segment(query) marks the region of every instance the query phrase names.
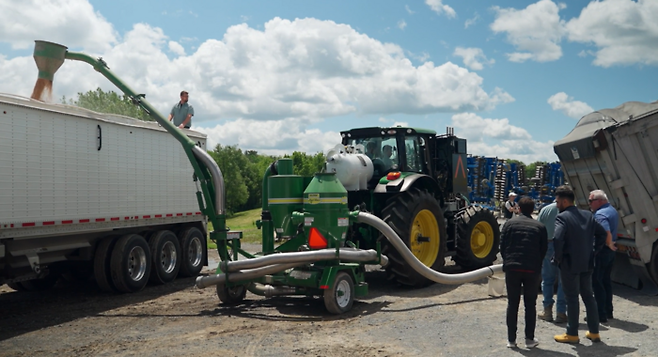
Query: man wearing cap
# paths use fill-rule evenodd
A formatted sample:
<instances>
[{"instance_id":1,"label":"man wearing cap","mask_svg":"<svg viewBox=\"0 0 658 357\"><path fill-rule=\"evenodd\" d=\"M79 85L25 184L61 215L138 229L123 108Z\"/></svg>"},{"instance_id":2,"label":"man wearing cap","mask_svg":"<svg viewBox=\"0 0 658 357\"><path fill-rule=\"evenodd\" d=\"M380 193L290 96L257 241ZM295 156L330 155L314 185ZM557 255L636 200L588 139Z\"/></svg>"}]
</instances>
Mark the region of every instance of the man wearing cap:
<instances>
[{"instance_id":1,"label":"man wearing cap","mask_svg":"<svg viewBox=\"0 0 658 357\"><path fill-rule=\"evenodd\" d=\"M194 114L194 110L192 106L188 104L189 95L187 91L181 91L180 96L180 101L174 105L170 113L168 120L173 122L174 126L181 128L191 128L191 119Z\"/></svg>"},{"instance_id":2,"label":"man wearing cap","mask_svg":"<svg viewBox=\"0 0 658 357\"><path fill-rule=\"evenodd\" d=\"M507 220L508 219L512 218L514 214L518 214L519 212L519 207L518 205L515 201L517 194L513 192L510 192L508 197L508 201L505 202L504 216Z\"/></svg>"}]
</instances>

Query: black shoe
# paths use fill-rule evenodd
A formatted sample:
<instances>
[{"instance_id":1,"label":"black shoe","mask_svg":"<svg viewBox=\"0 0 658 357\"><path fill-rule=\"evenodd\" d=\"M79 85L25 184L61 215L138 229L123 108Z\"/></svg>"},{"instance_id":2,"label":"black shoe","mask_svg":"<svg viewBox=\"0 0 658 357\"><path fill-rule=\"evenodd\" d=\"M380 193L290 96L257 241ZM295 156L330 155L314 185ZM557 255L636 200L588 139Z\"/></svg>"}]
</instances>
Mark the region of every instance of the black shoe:
<instances>
[{"instance_id":1,"label":"black shoe","mask_svg":"<svg viewBox=\"0 0 658 357\"><path fill-rule=\"evenodd\" d=\"M608 313L607 315L607 319L614 319L613 314L614 313Z\"/></svg>"}]
</instances>

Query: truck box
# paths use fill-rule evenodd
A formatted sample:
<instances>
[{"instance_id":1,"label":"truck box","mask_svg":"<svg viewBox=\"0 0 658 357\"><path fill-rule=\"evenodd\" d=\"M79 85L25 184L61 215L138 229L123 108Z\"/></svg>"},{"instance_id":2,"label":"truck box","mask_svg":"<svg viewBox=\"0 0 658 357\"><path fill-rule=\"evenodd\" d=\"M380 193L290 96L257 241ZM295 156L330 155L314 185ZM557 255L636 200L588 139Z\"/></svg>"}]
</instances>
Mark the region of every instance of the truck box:
<instances>
[{"instance_id":1,"label":"truck box","mask_svg":"<svg viewBox=\"0 0 658 357\"><path fill-rule=\"evenodd\" d=\"M658 293L658 242L658 148L658 101L652 103L628 102L612 109L603 109L584 116L567 136L555 143L554 149L559 158L568 181L576 193L576 203L580 208L587 209L589 192L596 189L605 191L611 204L619 211L620 222L617 240L618 252L613 271L613 280L638 288L642 287L649 293Z\"/></svg>"},{"instance_id":2,"label":"truck box","mask_svg":"<svg viewBox=\"0 0 658 357\"><path fill-rule=\"evenodd\" d=\"M205 243L206 221L199 208L192 167L179 142L155 122L146 122L122 116L103 114L72 106L52 104L16 96L0 95L0 212L0 282L18 282L44 275L44 269L69 261L93 262L99 241L109 236L140 234L146 241L155 232L167 230L179 235L187 228L193 227L204 233L202 262L205 262ZM206 136L186 129L186 134L205 150ZM178 251L178 260L184 254Z\"/></svg>"}]
</instances>

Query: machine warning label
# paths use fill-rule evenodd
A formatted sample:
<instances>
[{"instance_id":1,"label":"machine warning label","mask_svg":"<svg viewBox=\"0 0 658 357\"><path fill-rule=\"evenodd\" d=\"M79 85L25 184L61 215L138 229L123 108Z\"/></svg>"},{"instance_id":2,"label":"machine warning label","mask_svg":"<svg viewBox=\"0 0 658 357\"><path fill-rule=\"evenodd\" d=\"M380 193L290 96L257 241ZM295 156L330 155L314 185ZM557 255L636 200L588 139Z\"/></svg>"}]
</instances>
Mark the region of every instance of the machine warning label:
<instances>
[{"instance_id":1,"label":"machine warning label","mask_svg":"<svg viewBox=\"0 0 658 357\"><path fill-rule=\"evenodd\" d=\"M338 218L337 226L338 225L340 227L347 227L349 225L349 221L348 218Z\"/></svg>"},{"instance_id":2,"label":"machine warning label","mask_svg":"<svg viewBox=\"0 0 658 357\"><path fill-rule=\"evenodd\" d=\"M305 217L304 220L304 225L307 226L311 226L314 220L314 218L312 217Z\"/></svg>"}]
</instances>

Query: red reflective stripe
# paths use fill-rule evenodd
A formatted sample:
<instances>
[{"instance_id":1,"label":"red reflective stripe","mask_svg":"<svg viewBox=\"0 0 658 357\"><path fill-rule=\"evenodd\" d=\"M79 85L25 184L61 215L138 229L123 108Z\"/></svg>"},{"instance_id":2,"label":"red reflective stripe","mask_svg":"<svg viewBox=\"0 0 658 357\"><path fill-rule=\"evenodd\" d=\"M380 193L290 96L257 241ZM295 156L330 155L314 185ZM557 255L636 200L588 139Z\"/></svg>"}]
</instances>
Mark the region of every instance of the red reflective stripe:
<instances>
[{"instance_id":1,"label":"red reflective stripe","mask_svg":"<svg viewBox=\"0 0 658 357\"><path fill-rule=\"evenodd\" d=\"M53 225L56 223L53 221L46 221L48 222L43 222L43 224L44 226L49 225Z\"/></svg>"},{"instance_id":2,"label":"red reflective stripe","mask_svg":"<svg viewBox=\"0 0 658 357\"><path fill-rule=\"evenodd\" d=\"M193 215L193 213L189 212L185 214L188 216Z\"/></svg>"},{"instance_id":3,"label":"red reflective stripe","mask_svg":"<svg viewBox=\"0 0 658 357\"><path fill-rule=\"evenodd\" d=\"M194 214L199 215L203 214L201 213L203 212L197 212Z\"/></svg>"},{"instance_id":4,"label":"red reflective stripe","mask_svg":"<svg viewBox=\"0 0 658 357\"><path fill-rule=\"evenodd\" d=\"M172 214L166 214L166 217L171 217L174 215Z\"/></svg>"},{"instance_id":5,"label":"red reflective stripe","mask_svg":"<svg viewBox=\"0 0 658 357\"><path fill-rule=\"evenodd\" d=\"M30 227L35 226L35 223L34 222L30 222L28 223L22 223L22 227Z\"/></svg>"},{"instance_id":6,"label":"red reflective stripe","mask_svg":"<svg viewBox=\"0 0 658 357\"><path fill-rule=\"evenodd\" d=\"M112 221L117 221L121 219L118 217L113 217L109 219Z\"/></svg>"},{"instance_id":7,"label":"red reflective stripe","mask_svg":"<svg viewBox=\"0 0 658 357\"><path fill-rule=\"evenodd\" d=\"M87 223L91 221L88 219L82 219L78 221L81 223Z\"/></svg>"},{"instance_id":8,"label":"red reflective stripe","mask_svg":"<svg viewBox=\"0 0 658 357\"><path fill-rule=\"evenodd\" d=\"M329 289L329 286L327 285L322 285L321 284L320 289Z\"/></svg>"},{"instance_id":9,"label":"red reflective stripe","mask_svg":"<svg viewBox=\"0 0 658 357\"><path fill-rule=\"evenodd\" d=\"M144 219L151 218L151 216L149 215L144 215L143 217Z\"/></svg>"},{"instance_id":10,"label":"red reflective stripe","mask_svg":"<svg viewBox=\"0 0 658 357\"><path fill-rule=\"evenodd\" d=\"M94 220L97 222L104 222L105 220L105 218L98 218Z\"/></svg>"},{"instance_id":11,"label":"red reflective stripe","mask_svg":"<svg viewBox=\"0 0 658 357\"><path fill-rule=\"evenodd\" d=\"M71 220L66 220L61 222L63 223L61 224L71 224L74 222Z\"/></svg>"},{"instance_id":12,"label":"red reflective stripe","mask_svg":"<svg viewBox=\"0 0 658 357\"><path fill-rule=\"evenodd\" d=\"M162 214L159 214L155 215L155 218L161 218L162 216Z\"/></svg>"},{"instance_id":13,"label":"red reflective stripe","mask_svg":"<svg viewBox=\"0 0 658 357\"><path fill-rule=\"evenodd\" d=\"M183 214L181 213L177 213L176 216L183 216Z\"/></svg>"},{"instance_id":14,"label":"red reflective stripe","mask_svg":"<svg viewBox=\"0 0 658 357\"><path fill-rule=\"evenodd\" d=\"M131 218L129 217L124 217L124 220L128 220Z\"/></svg>"}]
</instances>

